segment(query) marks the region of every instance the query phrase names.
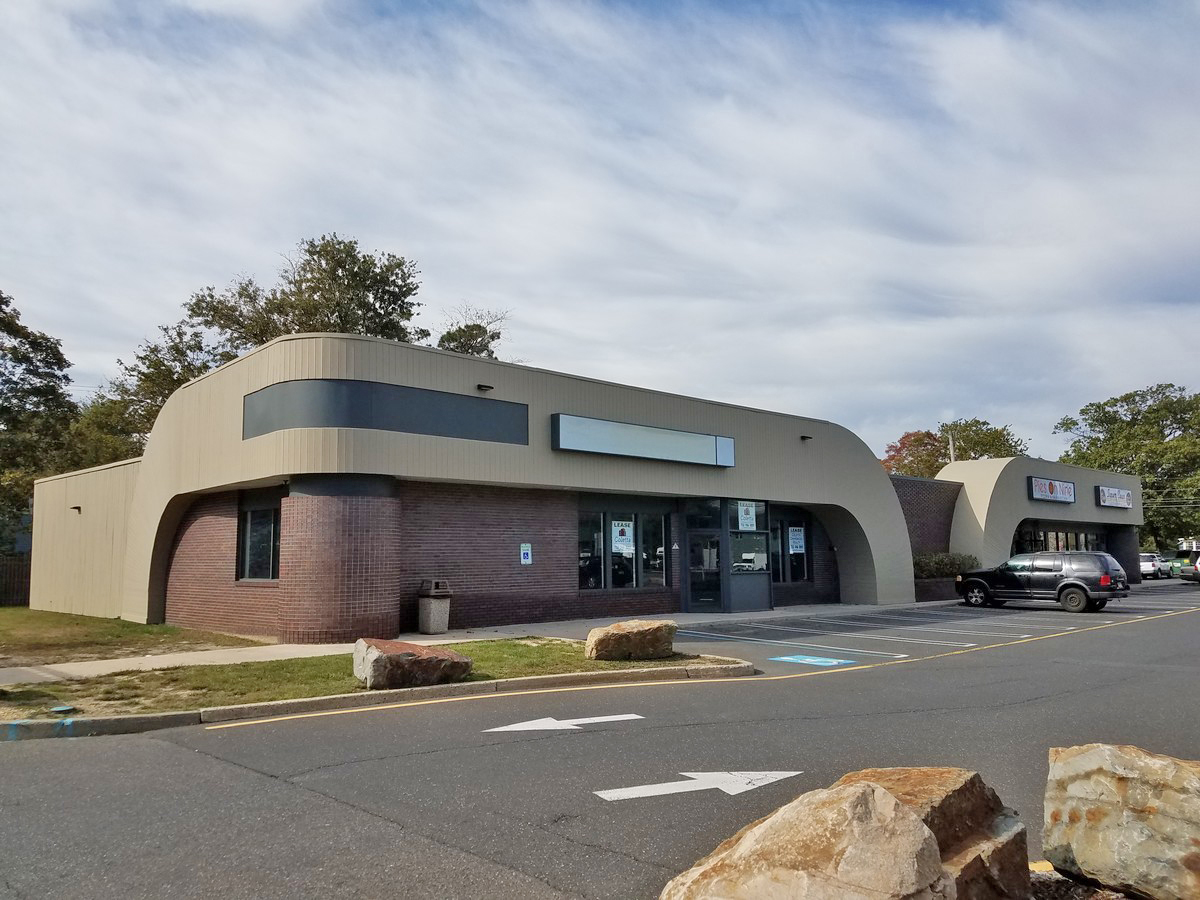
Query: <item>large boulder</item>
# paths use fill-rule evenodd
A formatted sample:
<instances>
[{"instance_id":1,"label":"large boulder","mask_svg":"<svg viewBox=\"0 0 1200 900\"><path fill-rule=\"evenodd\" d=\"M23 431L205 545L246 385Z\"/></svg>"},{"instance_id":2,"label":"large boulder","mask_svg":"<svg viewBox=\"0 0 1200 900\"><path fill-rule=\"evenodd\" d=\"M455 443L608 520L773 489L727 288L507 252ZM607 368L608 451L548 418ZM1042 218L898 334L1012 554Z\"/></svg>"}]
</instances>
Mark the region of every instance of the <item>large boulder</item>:
<instances>
[{"instance_id":1,"label":"large boulder","mask_svg":"<svg viewBox=\"0 0 1200 900\"><path fill-rule=\"evenodd\" d=\"M878 785L863 783L812 791L743 829L687 871L670 881L661 894L662 900L784 900L954 900L954 885L944 877L936 838L915 813Z\"/></svg>"},{"instance_id":2,"label":"large boulder","mask_svg":"<svg viewBox=\"0 0 1200 900\"><path fill-rule=\"evenodd\" d=\"M834 786L864 783L879 784L916 814L935 836L945 876L954 883L957 900L1026 900L1030 892L1029 863L1025 829L1013 811L1004 807L994 790L984 783L978 773L950 767L901 767L867 769L844 776Z\"/></svg>"},{"instance_id":3,"label":"large boulder","mask_svg":"<svg viewBox=\"0 0 1200 900\"><path fill-rule=\"evenodd\" d=\"M1049 750L1049 772L1045 798L1043 853L1055 869L1068 877L1098 883L1136 897L1169 900L1200 897L1200 762L1181 760L1125 745L1090 744Z\"/></svg>"},{"instance_id":4,"label":"large boulder","mask_svg":"<svg viewBox=\"0 0 1200 900\"><path fill-rule=\"evenodd\" d=\"M611 660L625 660L656 659L669 657L674 654L673 641L677 627L674 622L665 620L633 620L591 629L588 635L585 650L586 657L590 659Z\"/></svg>"},{"instance_id":5,"label":"large boulder","mask_svg":"<svg viewBox=\"0 0 1200 900\"><path fill-rule=\"evenodd\" d=\"M369 689L383 689L424 686L463 680L470 672L473 664L471 659L443 646L425 646L406 642L364 638L356 641L353 657L354 676Z\"/></svg>"}]
</instances>

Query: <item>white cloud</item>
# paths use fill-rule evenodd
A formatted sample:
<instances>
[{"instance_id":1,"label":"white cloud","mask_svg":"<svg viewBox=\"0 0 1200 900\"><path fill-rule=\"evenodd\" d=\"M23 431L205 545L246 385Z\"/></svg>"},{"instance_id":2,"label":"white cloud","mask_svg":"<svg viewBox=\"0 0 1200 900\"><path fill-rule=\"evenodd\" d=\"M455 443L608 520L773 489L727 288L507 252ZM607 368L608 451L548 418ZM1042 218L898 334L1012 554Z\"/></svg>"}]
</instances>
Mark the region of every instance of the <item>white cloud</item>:
<instances>
[{"instance_id":1,"label":"white cloud","mask_svg":"<svg viewBox=\"0 0 1200 900\"><path fill-rule=\"evenodd\" d=\"M1200 97L1191 60L1200 35L1200 11L1184 2L1138 5L1011 4L986 21L933 15L868 19L859 5L813 4L788 20L742 19L698 5L671 16L606 6L542 2L377 16L352 5L177 0L175 9L133 16L125 4L16 2L0 7L0 27L12 38L0 63L0 121L0 193L7 212L0 250L4 283L30 322L63 338L83 384L95 384L197 288L247 272L270 281L282 254L302 238L334 230L420 261L429 325L460 301L514 309L510 353L539 366L832 419L856 430L878 451L903 431L966 415L1012 424L1045 456L1058 453L1052 423L1086 403L1162 380L1198 386L1180 312L1197 310L1193 198L1200 193Z\"/></svg>"}]
</instances>

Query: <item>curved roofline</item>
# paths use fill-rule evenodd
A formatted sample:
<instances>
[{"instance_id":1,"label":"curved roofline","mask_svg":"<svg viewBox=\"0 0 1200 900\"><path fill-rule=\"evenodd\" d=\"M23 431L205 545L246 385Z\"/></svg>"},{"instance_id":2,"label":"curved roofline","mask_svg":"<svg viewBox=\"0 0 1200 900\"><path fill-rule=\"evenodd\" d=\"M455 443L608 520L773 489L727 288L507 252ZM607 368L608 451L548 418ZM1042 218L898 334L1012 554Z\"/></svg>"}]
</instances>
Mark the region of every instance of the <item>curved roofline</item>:
<instances>
[{"instance_id":1,"label":"curved roofline","mask_svg":"<svg viewBox=\"0 0 1200 900\"><path fill-rule=\"evenodd\" d=\"M784 418L808 421L850 430L829 420L692 396L656 390L649 388L568 373L555 370L458 353L431 347L367 335L316 332L283 335L257 347L183 384L177 391L182 391L208 378L218 372L239 363L280 343L297 340L330 339L350 340L393 345L430 354L486 364L497 368L539 373L572 380L577 382L610 386L616 386L654 396L688 400L726 408L747 411Z\"/></svg>"}]
</instances>

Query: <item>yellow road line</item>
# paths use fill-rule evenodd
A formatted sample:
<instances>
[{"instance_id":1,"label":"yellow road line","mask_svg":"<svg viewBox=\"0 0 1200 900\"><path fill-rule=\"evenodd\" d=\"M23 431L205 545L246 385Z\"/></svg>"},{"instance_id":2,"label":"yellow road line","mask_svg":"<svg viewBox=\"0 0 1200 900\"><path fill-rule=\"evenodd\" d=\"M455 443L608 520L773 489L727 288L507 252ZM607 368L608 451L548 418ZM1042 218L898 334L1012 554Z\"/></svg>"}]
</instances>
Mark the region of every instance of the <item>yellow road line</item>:
<instances>
[{"instance_id":1,"label":"yellow road line","mask_svg":"<svg viewBox=\"0 0 1200 900\"><path fill-rule=\"evenodd\" d=\"M692 679L569 686L461 696L300 713L265 718L241 720L206 726L207 731L284 722L302 719L393 710L403 708L461 702L490 700L519 696L679 685L746 684L759 684L765 681L778 681L840 674L939 659L983 651L1032 643L1053 638L1072 636L1117 627L1140 624L1200 611L1200 607L1179 611L1008 641L945 652L923 657L913 657L845 667L779 675L714 679Z\"/></svg>"}]
</instances>

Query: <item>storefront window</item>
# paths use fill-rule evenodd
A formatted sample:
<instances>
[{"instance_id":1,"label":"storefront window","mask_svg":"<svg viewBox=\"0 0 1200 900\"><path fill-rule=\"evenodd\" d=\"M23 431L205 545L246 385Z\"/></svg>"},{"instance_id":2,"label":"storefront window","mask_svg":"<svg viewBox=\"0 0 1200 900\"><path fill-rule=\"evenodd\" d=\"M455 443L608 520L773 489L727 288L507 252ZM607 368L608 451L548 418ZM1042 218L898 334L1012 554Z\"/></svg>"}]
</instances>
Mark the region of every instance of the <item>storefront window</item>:
<instances>
[{"instance_id":1,"label":"storefront window","mask_svg":"<svg viewBox=\"0 0 1200 900\"><path fill-rule=\"evenodd\" d=\"M603 517L602 513L580 512L579 517L579 588L584 589L595 589L604 587L603 554Z\"/></svg>"},{"instance_id":2,"label":"storefront window","mask_svg":"<svg viewBox=\"0 0 1200 900\"><path fill-rule=\"evenodd\" d=\"M669 584L670 555L667 546L670 538L668 517L662 514L580 511L579 516L579 589L629 588Z\"/></svg>"},{"instance_id":3,"label":"storefront window","mask_svg":"<svg viewBox=\"0 0 1200 900\"><path fill-rule=\"evenodd\" d=\"M633 587L638 586L638 568L636 554L636 515L629 513L614 513L609 515L610 553L611 567L609 586L616 588Z\"/></svg>"},{"instance_id":4,"label":"storefront window","mask_svg":"<svg viewBox=\"0 0 1200 900\"><path fill-rule=\"evenodd\" d=\"M666 516L658 515L642 515L640 546L643 576L643 584L648 585L666 586L666 576L667 545L666 538L668 528Z\"/></svg>"},{"instance_id":5,"label":"storefront window","mask_svg":"<svg viewBox=\"0 0 1200 900\"><path fill-rule=\"evenodd\" d=\"M809 543L811 538L808 517L799 511L783 509L773 507L770 537L770 567L774 583L805 581L809 579L808 553Z\"/></svg>"},{"instance_id":6,"label":"storefront window","mask_svg":"<svg viewBox=\"0 0 1200 900\"><path fill-rule=\"evenodd\" d=\"M688 500L685 509L686 526L690 530L717 530L721 529L720 508L720 499L707 499L705 500Z\"/></svg>"},{"instance_id":7,"label":"storefront window","mask_svg":"<svg viewBox=\"0 0 1200 900\"><path fill-rule=\"evenodd\" d=\"M731 572L736 573L765 572L768 568L768 535L763 532L735 532L730 535Z\"/></svg>"},{"instance_id":8,"label":"storefront window","mask_svg":"<svg viewBox=\"0 0 1200 900\"><path fill-rule=\"evenodd\" d=\"M760 531L765 533L768 529L767 520L766 503L761 501L729 500L729 528L731 532Z\"/></svg>"}]
</instances>

